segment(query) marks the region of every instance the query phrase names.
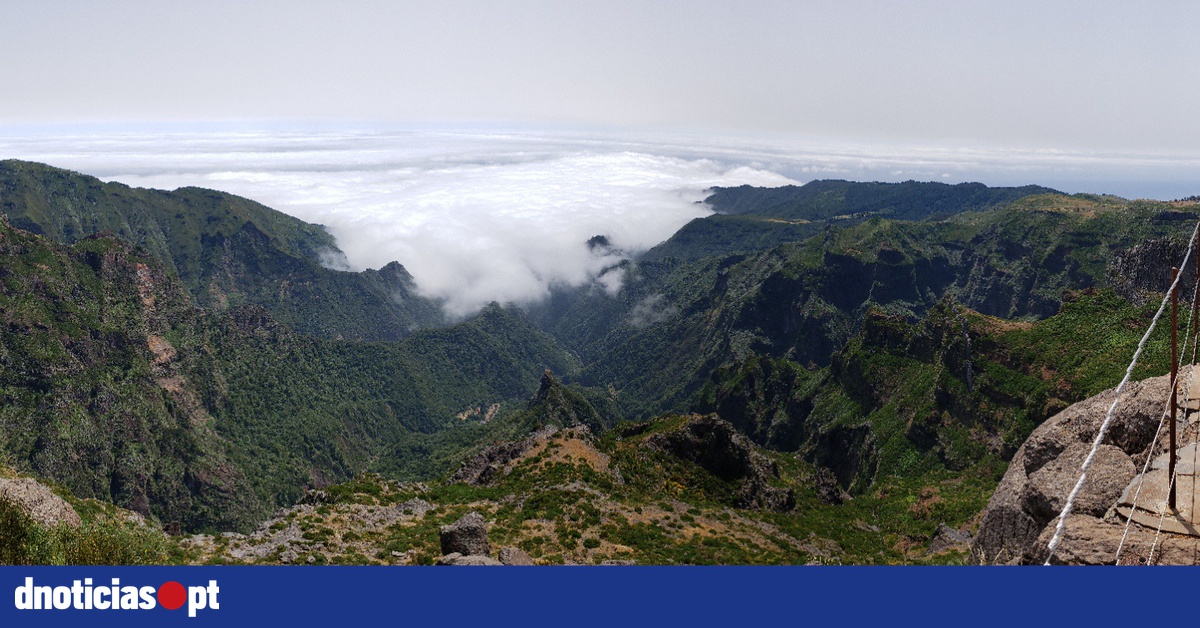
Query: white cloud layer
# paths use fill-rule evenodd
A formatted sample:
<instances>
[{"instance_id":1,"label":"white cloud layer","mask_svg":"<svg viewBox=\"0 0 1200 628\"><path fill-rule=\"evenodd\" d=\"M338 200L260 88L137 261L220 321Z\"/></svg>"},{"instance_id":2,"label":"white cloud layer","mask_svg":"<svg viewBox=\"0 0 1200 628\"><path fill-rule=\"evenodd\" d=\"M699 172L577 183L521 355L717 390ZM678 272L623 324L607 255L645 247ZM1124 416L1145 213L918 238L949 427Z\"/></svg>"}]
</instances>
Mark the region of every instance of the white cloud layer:
<instances>
[{"instance_id":1,"label":"white cloud layer","mask_svg":"<svg viewBox=\"0 0 1200 628\"><path fill-rule=\"evenodd\" d=\"M329 267L378 268L395 259L410 269L423 293L445 300L448 313L464 316L490 301L517 302L538 299L554 284L580 285L595 281L610 293L618 289L624 273L601 271L666 239L685 223L710 211L699 202L708 187L742 185L776 186L814 179L980 181L992 185L1042 184L1063 190L1168 198L1197 194L1194 175L1200 168L1200 159L1188 154L1147 155L903 145L871 145L742 136L734 137L527 129L517 132L485 127L464 130L433 127L356 131L231 131L229 127L149 128L144 125L124 132L110 128L0 129L0 158L32 159L137 186L171 189L187 185L214 188L246 196L301 219L326 225L346 254L346 261L329 256ZM588 238L604 234L613 246L588 249Z\"/></svg>"},{"instance_id":2,"label":"white cloud layer","mask_svg":"<svg viewBox=\"0 0 1200 628\"><path fill-rule=\"evenodd\" d=\"M673 157L615 143L596 144L585 139L539 138L464 133L418 132L382 135L322 134L307 136L279 134L225 134L158 137L135 135L28 141L20 155L137 186L167 188L195 185L238 193L305 220L325 225L336 237L352 268L378 268L396 259L407 267L425 295L443 299L450 315L467 315L490 301L521 302L543 298L553 284L582 285L596 280L605 268L665 240L688 221L710 213L700 202L711 186L748 184L771 186L795 183L786 177L764 170L707 159ZM610 293L619 287L621 273L607 273L599 282ZM606 236L612 247L588 249L589 237Z\"/></svg>"}]
</instances>

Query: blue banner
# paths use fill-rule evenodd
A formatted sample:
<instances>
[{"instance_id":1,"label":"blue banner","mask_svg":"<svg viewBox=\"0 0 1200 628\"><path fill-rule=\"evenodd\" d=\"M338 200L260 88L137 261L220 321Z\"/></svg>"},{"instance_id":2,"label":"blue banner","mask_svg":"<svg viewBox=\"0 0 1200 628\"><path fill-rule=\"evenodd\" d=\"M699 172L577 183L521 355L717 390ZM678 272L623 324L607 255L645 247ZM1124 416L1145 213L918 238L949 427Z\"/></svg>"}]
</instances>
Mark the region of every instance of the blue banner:
<instances>
[{"instance_id":1,"label":"blue banner","mask_svg":"<svg viewBox=\"0 0 1200 628\"><path fill-rule=\"evenodd\" d=\"M347 622L384 621L389 626L481 623L530 626L714 626L805 625L828 622L852 625L1006 625L1069 617L1072 624L1108 621L1113 613L1109 591L1119 591L1121 599L1156 599L1164 586L1184 575L1184 568L1073 568L1051 567L1001 568L944 567L487 567L292 567L0 567L0 626L127 626L177 624L188 626L345 626Z\"/></svg>"}]
</instances>

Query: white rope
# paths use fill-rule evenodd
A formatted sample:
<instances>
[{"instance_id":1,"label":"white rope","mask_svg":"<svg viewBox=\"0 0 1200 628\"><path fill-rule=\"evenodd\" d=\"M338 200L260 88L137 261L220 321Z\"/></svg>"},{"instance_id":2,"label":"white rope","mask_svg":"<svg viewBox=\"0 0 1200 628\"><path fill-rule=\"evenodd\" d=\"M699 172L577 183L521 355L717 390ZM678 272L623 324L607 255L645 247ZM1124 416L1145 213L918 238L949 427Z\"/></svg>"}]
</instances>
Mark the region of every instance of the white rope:
<instances>
[{"instance_id":1,"label":"white rope","mask_svg":"<svg viewBox=\"0 0 1200 628\"><path fill-rule=\"evenodd\" d=\"M1155 458L1156 445L1166 419L1169 414L1170 404L1168 399L1164 406L1155 434L1147 450L1147 455L1135 494L1130 507L1130 513L1125 526L1122 537L1115 554L1114 565L1119 566L1121 553L1130 531L1134 512L1136 511L1140 496L1151 461ZM1188 346L1191 342L1197 322L1195 317L1191 317L1185 328L1188 332L1179 355L1186 355ZM1194 292L1191 312L1197 311L1197 306L1200 302L1200 282L1198 282L1197 288ZM1184 392L1184 400L1189 399L1191 378L1188 378L1185 383ZM1182 370L1181 368L1171 383L1169 391L1174 390L1178 383Z\"/></svg>"},{"instance_id":2,"label":"white rope","mask_svg":"<svg viewBox=\"0 0 1200 628\"><path fill-rule=\"evenodd\" d=\"M1119 566L1121 553L1128 536L1131 527L1133 512L1136 510L1142 488L1144 485L1147 471L1151 462L1155 457L1155 446L1162 431L1162 428L1169 413L1169 400L1165 406L1154 436L1148 449L1147 457L1142 470L1139 483L1132 502L1130 515L1127 520L1121 540L1116 551L1114 564ZM1177 378L1171 385L1176 385Z\"/></svg>"},{"instance_id":3,"label":"white rope","mask_svg":"<svg viewBox=\"0 0 1200 628\"><path fill-rule=\"evenodd\" d=\"M1122 537L1115 554L1114 564L1119 566L1121 553L1128 536L1131 526L1133 513L1136 509L1149 466L1155 455L1156 445L1166 419L1169 414L1169 401L1164 405L1164 409L1154 436L1148 449L1147 457L1140 475L1140 480L1131 505L1131 511L1126 523ZM1177 385L1178 377L1172 381L1172 386Z\"/></svg>"},{"instance_id":4,"label":"white rope","mask_svg":"<svg viewBox=\"0 0 1200 628\"><path fill-rule=\"evenodd\" d=\"M1146 476L1150 463L1155 457L1155 447L1170 409L1169 398L1166 403L1153 439L1147 453L1147 457L1142 470L1138 486L1130 508L1130 514L1127 520L1122 537L1115 554L1114 564L1119 566L1121 553L1131 528L1133 514L1136 510L1142 488L1145 482ZM1185 400L1190 392L1190 380L1184 387ZM1178 375L1171 383L1172 387L1176 386L1179 380ZM1185 340L1185 348L1187 343Z\"/></svg>"},{"instance_id":5,"label":"white rope","mask_svg":"<svg viewBox=\"0 0 1200 628\"><path fill-rule=\"evenodd\" d=\"M1124 390L1131 378L1134 369L1158 321L1165 310L1172 294L1176 290L1183 273L1179 272L1175 278L1140 342L1122 380L1115 391L1114 399L1096 436L1089 454L1081 465L1080 476L1069 496L1059 516L1055 532L1048 546L1048 555L1044 564L1048 566L1061 540L1066 521L1074 507L1074 503L1087 477L1087 473L1110 426ZM1200 222L1198 222L1189 242L1185 256L1180 268L1186 268L1191 256L1200 228Z\"/></svg>"},{"instance_id":6,"label":"white rope","mask_svg":"<svg viewBox=\"0 0 1200 628\"><path fill-rule=\"evenodd\" d=\"M1164 501L1161 508L1159 521L1156 532L1147 561L1146 565L1152 565L1154 553L1161 537L1162 529L1165 519L1166 511L1168 506L1166 501ZM1172 474L1167 488L1169 493L1176 483L1176 477L1178 474L1178 467L1177 465L1173 474Z\"/></svg>"}]
</instances>

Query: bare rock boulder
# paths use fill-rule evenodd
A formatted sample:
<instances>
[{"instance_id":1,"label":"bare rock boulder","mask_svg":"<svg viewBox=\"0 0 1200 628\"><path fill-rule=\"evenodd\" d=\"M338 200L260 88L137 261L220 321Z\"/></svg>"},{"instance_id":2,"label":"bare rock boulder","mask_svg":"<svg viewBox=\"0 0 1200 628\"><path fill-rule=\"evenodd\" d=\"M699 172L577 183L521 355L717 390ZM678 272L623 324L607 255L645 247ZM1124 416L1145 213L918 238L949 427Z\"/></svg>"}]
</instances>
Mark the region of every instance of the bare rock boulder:
<instances>
[{"instance_id":1,"label":"bare rock boulder","mask_svg":"<svg viewBox=\"0 0 1200 628\"><path fill-rule=\"evenodd\" d=\"M1049 520L1057 517L1078 480L1081 467L1090 450L1090 445L1082 443L1073 443L1060 455L1029 475L1023 499L1024 509L1036 518ZM1073 513L1102 517L1113 505L1136 475L1136 470L1131 457L1115 446L1101 444L1073 507Z\"/></svg>"},{"instance_id":2,"label":"bare rock boulder","mask_svg":"<svg viewBox=\"0 0 1200 628\"><path fill-rule=\"evenodd\" d=\"M61 523L74 527L80 526L82 522L80 517L70 504L55 494L46 486L30 478L16 478L14 479L0 479L0 500L13 504L27 515L35 522L46 527L54 527Z\"/></svg>"},{"instance_id":3,"label":"bare rock boulder","mask_svg":"<svg viewBox=\"0 0 1200 628\"><path fill-rule=\"evenodd\" d=\"M487 535L487 524L482 515L476 512L469 512L453 524L440 527L440 542L443 555L458 553L464 556L488 556L490 552L490 546Z\"/></svg>"},{"instance_id":4,"label":"bare rock boulder","mask_svg":"<svg viewBox=\"0 0 1200 628\"><path fill-rule=\"evenodd\" d=\"M512 566L531 566L535 564L527 552L521 549L513 547L500 548L498 555L498 559L502 564Z\"/></svg>"},{"instance_id":5,"label":"bare rock boulder","mask_svg":"<svg viewBox=\"0 0 1200 628\"><path fill-rule=\"evenodd\" d=\"M504 564L488 556L474 555L465 555L455 552L444 556L435 564L439 566L500 566Z\"/></svg>"},{"instance_id":6,"label":"bare rock boulder","mask_svg":"<svg viewBox=\"0 0 1200 628\"><path fill-rule=\"evenodd\" d=\"M1004 476L984 511L971 550L972 561L985 564L1033 562L1046 545L1041 537L1056 518L1079 477L1079 470L1115 397L1115 390L1109 390L1070 406L1046 421L1034 431L1014 456ZM1166 376L1130 383L1124 392L1109 430L1088 473L1088 478L1075 505L1074 515L1101 517L1113 506L1136 473L1134 459L1144 460L1158 425L1170 384Z\"/></svg>"}]
</instances>

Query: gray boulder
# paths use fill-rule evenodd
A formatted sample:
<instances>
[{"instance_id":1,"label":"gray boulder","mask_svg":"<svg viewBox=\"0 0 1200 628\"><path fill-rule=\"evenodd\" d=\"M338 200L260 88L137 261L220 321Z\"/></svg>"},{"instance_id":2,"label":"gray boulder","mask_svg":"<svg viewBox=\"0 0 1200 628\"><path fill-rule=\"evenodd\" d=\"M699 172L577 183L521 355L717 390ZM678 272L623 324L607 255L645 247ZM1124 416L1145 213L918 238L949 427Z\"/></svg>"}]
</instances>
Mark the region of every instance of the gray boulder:
<instances>
[{"instance_id":1,"label":"gray boulder","mask_svg":"<svg viewBox=\"0 0 1200 628\"><path fill-rule=\"evenodd\" d=\"M46 486L30 478L17 478L13 479L0 479L0 500L13 504L37 523L46 527L54 527L61 523L74 527L80 526L82 522L80 517L70 504L55 494Z\"/></svg>"},{"instance_id":2,"label":"gray boulder","mask_svg":"<svg viewBox=\"0 0 1200 628\"><path fill-rule=\"evenodd\" d=\"M973 561L985 564L1032 562L1044 546L1039 538L1057 516L1079 476L1079 470L1114 398L1113 389L1068 407L1039 426L1015 454L1005 475L982 514L980 526L971 549ZM1168 376L1129 383L1111 426L1091 468L1074 510L1076 515L1104 516L1136 474L1135 464L1144 460L1158 424L1169 387Z\"/></svg>"},{"instance_id":3,"label":"gray boulder","mask_svg":"<svg viewBox=\"0 0 1200 628\"><path fill-rule=\"evenodd\" d=\"M442 557L436 564L440 566L503 566L501 562L488 556L469 555L465 555L455 552Z\"/></svg>"},{"instance_id":4,"label":"gray boulder","mask_svg":"<svg viewBox=\"0 0 1200 628\"><path fill-rule=\"evenodd\" d=\"M940 523L932 539L927 552L930 556L952 551L968 551L972 538L970 534L950 527L944 523Z\"/></svg>"},{"instance_id":5,"label":"gray boulder","mask_svg":"<svg viewBox=\"0 0 1200 628\"><path fill-rule=\"evenodd\" d=\"M469 512L453 524L440 527L440 542L443 555L457 553L467 556L488 556L490 552L490 546L487 535L487 524L482 515L476 512Z\"/></svg>"},{"instance_id":6,"label":"gray boulder","mask_svg":"<svg viewBox=\"0 0 1200 628\"><path fill-rule=\"evenodd\" d=\"M1051 564L1080 565L1113 565L1125 528L1124 524L1106 521L1087 515L1072 515L1067 520L1059 546L1051 560ZM1154 531L1134 525L1130 529L1120 556L1120 565L1135 565L1152 563L1158 565L1192 565L1200 549L1200 538L1163 535L1156 540ZM1048 554L1047 548L1057 525L1056 519L1053 524L1046 527L1033 546L1027 562L1034 564L1043 564Z\"/></svg>"},{"instance_id":7,"label":"gray boulder","mask_svg":"<svg viewBox=\"0 0 1200 628\"><path fill-rule=\"evenodd\" d=\"M498 555L498 559L502 564L512 566L530 566L534 565L533 559L522 549L511 547L500 548Z\"/></svg>"}]
</instances>

